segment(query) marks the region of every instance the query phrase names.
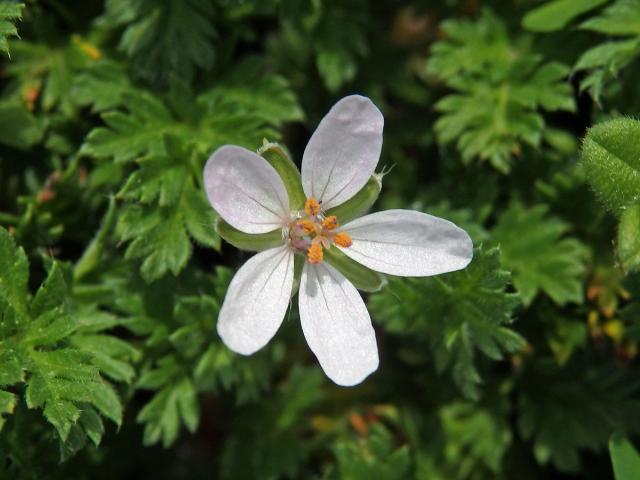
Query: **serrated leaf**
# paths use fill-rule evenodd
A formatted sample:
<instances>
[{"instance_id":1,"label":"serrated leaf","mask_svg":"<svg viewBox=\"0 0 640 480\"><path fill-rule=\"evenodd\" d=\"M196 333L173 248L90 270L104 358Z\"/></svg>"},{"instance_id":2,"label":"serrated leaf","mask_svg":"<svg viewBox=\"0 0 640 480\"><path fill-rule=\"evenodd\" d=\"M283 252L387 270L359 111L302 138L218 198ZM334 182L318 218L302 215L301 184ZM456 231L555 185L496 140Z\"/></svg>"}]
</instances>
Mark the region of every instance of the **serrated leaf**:
<instances>
[{"instance_id":1,"label":"serrated leaf","mask_svg":"<svg viewBox=\"0 0 640 480\"><path fill-rule=\"evenodd\" d=\"M552 463L558 469L565 472L575 472L579 470L582 450L596 451L606 448L610 435L615 432L626 433L638 433L640 424L633 413L640 405L637 399L638 383L634 376L622 369L609 364L602 365L592 360L588 363L584 357L578 358L574 355L570 363L561 368L552 360L541 359L529 365L527 375L522 377L519 387L517 428L524 439L533 441L536 460L541 465Z\"/></svg>"},{"instance_id":2,"label":"serrated leaf","mask_svg":"<svg viewBox=\"0 0 640 480\"><path fill-rule=\"evenodd\" d=\"M106 4L106 12L99 20L102 25L114 28L125 26L119 46L132 60L135 73L140 77L158 85L166 85L171 74L179 74L189 81L197 68L210 69L214 59L214 48L212 40L217 35L212 22L213 5L205 0L172 0L158 4L150 0L137 0L132 2L120 0L108 0Z\"/></svg>"},{"instance_id":3,"label":"serrated leaf","mask_svg":"<svg viewBox=\"0 0 640 480\"><path fill-rule=\"evenodd\" d=\"M585 70L587 74L580 82L580 90L587 90L598 102L609 81L618 77L620 71L640 56L640 0L618 0L613 2L598 15L587 20L581 24L580 28L600 33L608 37L606 41L587 50L577 61L574 70Z\"/></svg>"},{"instance_id":4,"label":"serrated leaf","mask_svg":"<svg viewBox=\"0 0 640 480\"><path fill-rule=\"evenodd\" d=\"M512 157L520 155L523 145L539 147L543 139L545 121L539 110L562 110L573 111L575 106L571 97L571 88L566 79L569 73L569 68L558 62L542 63L540 57L525 50L515 55L503 22L490 12L486 11L479 19L473 22L468 20L449 20L445 27L450 36L433 45L431 57L427 65L427 72L437 76L457 92L441 99L436 105L436 109L443 113L436 123L435 128L440 143L450 143L455 142L464 162L468 163L475 159L490 161L493 166L503 173L509 173Z\"/></svg>"},{"instance_id":5,"label":"serrated leaf","mask_svg":"<svg viewBox=\"0 0 640 480\"><path fill-rule=\"evenodd\" d=\"M24 8L24 4L6 1L0 1L0 52L9 54L9 49L7 39L10 37L14 37L18 36L17 30L13 22L14 22L20 19L22 15L22 9Z\"/></svg>"},{"instance_id":6,"label":"serrated leaf","mask_svg":"<svg viewBox=\"0 0 640 480\"><path fill-rule=\"evenodd\" d=\"M601 123L591 128L588 132L583 142L581 158L588 179L599 198L612 210L616 212L630 204L640 200L640 121L628 118L619 118Z\"/></svg>"},{"instance_id":7,"label":"serrated leaf","mask_svg":"<svg viewBox=\"0 0 640 480\"><path fill-rule=\"evenodd\" d=\"M468 397L476 397L481 379L477 370L475 355L476 349L493 360L501 358L505 352L513 352L523 347L524 341L522 337L507 326L513 321L512 315L519 303L518 296L505 291L511 278L508 272L501 269L498 249L485 250L480 248L475 253L471 264L463 271L421 279L401 279L390 277L388 288L370 296L369 305L374 320L383 323L388 331L401 336L409 336L427 344L433 353L438 370L453 369L453 379Z\"/></svg>"},{"instance_id":8,"label":"serrated leaf","mask_svg":"<svg viewBox=\"0 0 640 480\"><path fill-rule=\"evenodd\" d=\"M504 266L512 271L514 285L520 294L525 305L530 304L539 292L543 291L557 303L562 305L568 302L582 303L584 296L581 276L585 269L585 262L589 253L588 248L576 239L563 237L570 227L560 219L548 216L546 206L542 205L527 208L515 201L500 217L492 233L492 242L500 246Z\"/></svg>"},{"instance_id":9,"label":"serrated leaf","mask_svg":"<svg viewBox=\"0 0 640 480\"><path fill-rule=\"evenodd\" d=\"M122 415L122 405L113 388L100 377L97 357L110 353L106 344L93 344L94 351L83 351L72 344L79 330L90 322L81 322L72 308L63 269L59 263L52 262L46 280L30 301L28 289L28 267L25 253L16 246L11 237L4 229L0 228L0 304L0 364L0 386L25 384L24 397L27 407L41 409L48 422L56 429L60 442L61 459L66 459L85 445L87 436L95 442L99 441L98 433L102 427L98 428L95 418L82 420L87 410L94 409L119 425ZM114 341L122 348L124 341L110 337ZM103 321L99 330L113 325ZM0 413L10 413L8 406Z\"/></svg>"}]
</instances>

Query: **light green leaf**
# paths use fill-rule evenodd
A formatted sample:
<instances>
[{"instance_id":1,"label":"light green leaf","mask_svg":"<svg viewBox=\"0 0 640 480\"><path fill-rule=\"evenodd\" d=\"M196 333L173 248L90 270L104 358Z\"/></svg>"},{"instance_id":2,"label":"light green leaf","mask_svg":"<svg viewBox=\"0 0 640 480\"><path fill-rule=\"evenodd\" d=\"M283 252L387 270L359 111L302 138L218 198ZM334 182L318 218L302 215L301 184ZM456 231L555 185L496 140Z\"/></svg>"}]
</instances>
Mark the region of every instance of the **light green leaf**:
<instances>
[{"instance_id":1,"label":"light green leaf","mask_svg":"<svg viewBox=\"0 0 640 480\"><path fill-rule=\"evenodd\" d=\"M582 277L589 252L586 246L575 238L563 238L570 227L560 219L548 216L546 206L542 205L527 208L515 201L500 217L492 233L492 242L501 247L503 265L512 272L514 285L520 294L525 305L530 304L539 292L543 291L557 303L562 305L568 302L582 303L584 298Z\"/></svg>"},{"instance_id":2,"label":"light green leaf","mask_svg":"<svg viewBox=\"0 0 640 480\"><path fill-rule=\"evenodd\" d=\"M601 5L607 3L607 0L554 0L532 10L523 18L522 24L524 28L538 32L550 32L560 30L566 26L575 18Z\"/></svg>"},{"instance_id":3,"label":"light green leaf","mask_svg":"<svg viewBox=\"0 0 640 480\"><path fill-rule=\"evenodd\" d=\"M18 36L17 30L12 22L20 19L22 15L22 9L24 8L24 4L12 2L13 1L0 1L0 52L9 54L9 49L7 41L8 37L14 37Z\"/></svg>"}]
</instances>

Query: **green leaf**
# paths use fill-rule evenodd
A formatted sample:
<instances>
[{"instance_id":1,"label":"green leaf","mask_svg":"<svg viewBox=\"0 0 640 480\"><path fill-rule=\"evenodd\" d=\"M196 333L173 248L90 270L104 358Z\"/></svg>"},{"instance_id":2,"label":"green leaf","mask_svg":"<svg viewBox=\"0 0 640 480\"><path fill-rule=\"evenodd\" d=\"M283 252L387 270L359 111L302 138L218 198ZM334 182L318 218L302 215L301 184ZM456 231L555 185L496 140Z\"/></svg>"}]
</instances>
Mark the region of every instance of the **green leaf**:
<instances>
[{"instance_id":1,"label":"green leaf","mask_svg":"<svg viewBox=\"0 0 640 480\"><path fill-rule=\"evenodd\" d=\"M608 0L555 0L547 2L543 5L532 10L523 18L522 24L524 28L538 32L550 32L560 30L565 27L573 20L577 17L596 8L601 5L605 4Z\"/></svg>"},{"instance_id":2,"label":"green leaf","mask_svg":"<svg viewBox=\"0 0 640 480\"><path fill-rule=\"evenodd\" d=\"M581 90L588 90L595 100L599 101L605 87L610 80L619 78L619 72L637 59L640 54L640 0L619 0L613 2L598 15L587 20L579 26L583 29L593 31L607 36L607 40L583 53L574 66L574 70L585 70L586 74L580 83Z\"/></svg>"},{"instance_id":3,"label":"green leaf","mask_svg":"<svg viewBox=\"0 0 640 480\"><path fill-rule=\"evenodd\" d=\"M0 1L0 52L9 54L8 37L17 37L18 35L16 28L12 22L21 19L24 4L6 1Z\"/></svg>"},{"instance_id":4,"label":"green leaf","mask_svg":"<svg viewBox=\"0 0 640 480\"><path fill-rule=\"evenodd\" d=\"M193 157L193 151L176 137L166 136L164 142L165 155L146 157L139 162L141 168L133 173L117 196L129 201L121 211L115 231L122 240L131 242L126 251L126 258L142 259L141 272L147 282L157 280L169 271L176 275L183 269L191 255L192 247L189 237L209 247L220 249L220 240L215 231L216 215L204 197L204 193L197 188L189 171L190 161Z\"/></svg>"},{"instance_id":5,"label":"green leaf","mask_svg":"<svg viewBox=\"0 0 640 480\"><path fill-rule=\"evenodd\" d=\"M519 379L517 406L519 434L525 439L533 442L533 452L538 464L545 465L551 462L559 470L567 472L579 472L581 450L598 451L604 449L613 433L633 434L640 431L640 422L633 414L640 406L637 397L638 383L633 373L612 364L602 364L587 357L574 355L570 363L560 368L553 360L539 359L528 364L527 373Z\"/></svg>"},{"instance_id":6,"label":"green leaf","mask_svg":"<svg viewBox=\"0 0 640 480\"><path fill-rule=\"evenodd\" d=\"M623 212L620 218L620 223L618 229L618 252L620 260L625 270L631 272L640 270L640 205L636 204L628 207Z\"/></svg>"},{"instance_id":7,"label":"green leaf","mask_svg":"<svg viewBox=\"0 0 640 480\"><path fill-rule=\"evenodd\" d=\"M83 417L85 410L94 409L119 425L122 417L122 405L112 386L100 376L100 358L110 353L104 344L93 343L91 351L76 347L75 343L78 333L89 323L80 321L69 299L70 295L60 263L52 263L46 279L31 301L28 289L28 265L24 252L15 246L12 237L0 227L0 361L2 365L0 376L0 386L25 384L24 397L28 408L40 408L48 422L56 429L59 438L62 458L66 459L85 444L87 436L98 442L98 433L102 428L101 419ZM0 390L1 414L11 413L13 406L5 392ZM125 341L105 336L122 347Z\"/></svg>"},{"instance_id":8,"label":"green leaf","mask_svg":"<svg viewBox=\"0 0 640 480\"><path fill-rule=\"evenodd\" d=\"M569 68L558 62L542 63L541 57L525 50L514 53L503 22L486 10L478 21L460 20L447 21L444 27L448 37L434 44L430 60L427 65L427 72L438 77L457 92L443 98L436 103L436 109L443 113L435 125L438 141L443 144L455 142L464 162L469 163L475 159L490 161L495 168L504 173L510 172L511 158L519 156L524 145L540 148L546 124L540 110L554 111L559 110L573 111L575 106L571 96L571 87L567 80Z\"/></svg>"},{"instance_id":9,"label":"green leaf","mask_svg":"<svg viewBox=\"0 0 640 480\"><path fill-rule=\"evenodd\" d=\"M336 443L333 448L334 455L336 455L338 475L329 478L351 479L374 478L382 480L399 480L411 478L411 459L409 449L407 445L396 447L391 434L381 423L373 425L369 434L366 438L356 438L351 441L343 440Z\"/></svg>"},{"instance_id":10,"label":"green leaf","mask_svg":"<svg viewBox=\"0 0 640 480\"><path fill-rule=\"evenodd\" d=\"M5 415L12 414L15 408L17 401L17 399L15 395L9 392L3 391L5 390L0 390L0 432L4 425L5 419Z\"/></svg>"},{"instance_id":11,"label":"green leaf","mask_svg":"<svg viewBox=\"0 0 640 480\"><path fill-rule=\"evenodd\" d=\"M191 79L197 68L208 70L212 67L215 56L213 41L217 34L212 22L213 5L205 0L170 0L159 4L151 0L139 0L132 2L124 0L107 0L106 5L106 12L100 19L101 24L113 28L125 27L119 46L132 60L135 74L153 83L163 85L168 82L170 74L179 74L187 80Z\"/></svg>"},{"instance_id":12,"label":"green leaf","mask_svg":"<svg viewBox=\"0 0 640 480\"><path fill-rule=\"evenodd\" d=\"M468 267L461 271L433 277L417 279L401 279L390 276L388 288L370 296L369 307L374 320L383 324L390 333L418 341L417 351L424 351L425 344L432 350L437 370L452 369L453 378L465 395L473 398L478 396L478 385L481 379L476 366L475 351L478 350L493 360L501 359L504 352L514 352L524 347L524 338L507 326L513 322L512 314L519 303L517 295L506 292L510 279L510 273L501 269L498 249L485 250L481 248L476 250L474 258Z\"/></svg>"},{"instance_id":13,"label":"green leaf","mask_svg":"<svg viewBox=\"0 0 640 480\"><path fill-rule=\"evenodd\" d=\"M540 205L528 208L515 201L500 217L492 233L492 242L500 246L504 266L512 271L514 285L520 294L525 305L529 305L541 290L560 306L568 302L582 303L584 299L582 277L590 250L575 238L563 238L570 226L558 218L548 216L546 205Z\"/></svg>"},{"instance_id":14,"label":"green leaf","mask_svg":"<svg viewBox=\"0 0 640 480\"><path fill-rule=\"evenodd\" d=\"M181 423L184 423L191 432L195 431L199 420L199 408L193 385L189 379L182 377L174 383L168 384L154 396L153 400L146 405L137 416L137 422L145 423L144 440L144 445L151 445L161 441L165 447L170 446L177 437Z\"/></svg>"},{"instance_id":15,"label":"green leaf","mask_svg":"<svg viewBox=\"0 0 640 480\"><path fill-rule=\"evenodd\" d=\"M615 480L633 480L640 477L640 456L628 439L620 435L613 435L609 442L609 449L615 477Z\"/></svg>"},{"instance_id":16,"label":"green leaf","mask_svg":"<svg viewBox=\"0 0 640 480\"><path fill-rule=\"evenodd\" d=\"M386 284L386 277L370 269L351 259L336 247L334 247L324 251L324 257L327 262L335 268L350 281L358 289L367 292L376 292L382 289Z\"/></svg>"},{"instance_id":17,"label":"green leaf","mask_svg":"<svg viewBox=\"0 0 640 480\"><path fill-rule=\"evenodd\" d=\"M640 201L640 121L627 118L619 118L601 123L591 128L588 132L583 142L581 158L588 180L598 196L612 211L616 212L632 203Z\"/></svg>"},{"instance_id":18,"label":"green leaf","mask_svg":"<svg viewBox=\"0 0 640 480\"><path fill-rule=\"evenodd\" d=\"M43 122L37 118L22 105L12 101L0 101L0 144L4 144L22 150L27 150L42 140L45 130Z\"/></svg>"}]
</instances>

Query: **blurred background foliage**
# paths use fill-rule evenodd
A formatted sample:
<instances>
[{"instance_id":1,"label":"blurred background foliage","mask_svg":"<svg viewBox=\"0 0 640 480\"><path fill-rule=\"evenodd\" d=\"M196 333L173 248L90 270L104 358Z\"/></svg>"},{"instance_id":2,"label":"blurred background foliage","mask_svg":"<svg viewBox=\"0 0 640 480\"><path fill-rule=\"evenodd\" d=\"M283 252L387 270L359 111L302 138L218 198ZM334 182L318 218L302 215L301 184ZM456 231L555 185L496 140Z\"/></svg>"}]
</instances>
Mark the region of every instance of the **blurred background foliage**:
<instances>
[{"instance_id":1,"label":"blurred background foliage","mask_svg":"<svg viewBox=\"0 0 640 480\"><path fill-rule=\"evenodd\" d=\"M632 119L640 109L640 0L445 0L439 1L297 0L0 0L0 478L443 479L613 479L607 444L613 432L632 440L640 434L640 379L637 354L640 331L640 205L640 123ZM335 100L352 92L367 95L384 111L386 128L380 168L390 167L377 208L413 208L447 218L467 229L477 246L474 261L466 270L432 278L391 280L382 291L366 295L380 346L381 368L358 388L338 388L325 377L305 344L294 307L271 345L252 357L239 357L225 348L215 332L216 316L233 272L249 255L221 242L213 227L216 218L203 194L201 172L206 157L221 144L237 144L256 150L264 139L284 143L298 164L310 133ZM612 440L616 460L632 450L627 442Z\"/></svg>"}]
</instances>

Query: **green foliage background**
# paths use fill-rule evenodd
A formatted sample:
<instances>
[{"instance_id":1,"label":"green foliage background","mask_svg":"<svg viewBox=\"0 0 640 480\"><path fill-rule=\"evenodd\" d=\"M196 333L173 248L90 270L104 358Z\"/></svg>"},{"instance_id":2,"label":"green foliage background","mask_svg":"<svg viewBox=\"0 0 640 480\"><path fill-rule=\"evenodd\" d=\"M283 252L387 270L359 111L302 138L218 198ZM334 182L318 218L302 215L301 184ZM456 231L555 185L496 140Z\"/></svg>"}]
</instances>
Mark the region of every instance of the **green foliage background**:
<instances>
[{"instance_id":1,"label":"green foliage background","mask_svg":"<svg viewBox=\"0 0 640 480\"><path fill-rule=\"evenodd\" d=\"M387 0L69 0L0 0L0 478L437 479L613 479L607 448L611 435L640 439L640 276L640 121L640 0L395 1ZM286 146L297 164L313 128L336 100L352 92L370 96L386 116L381 166L392 167L375 208L412 208L447 218L468 230L476 246L474 261L463 271L425 279L391 279L383 289L365 295L380 345L381 368L358 388L342 389L326 379L305 343L294 306L271 345L251 357L239 357L224 347L215 331L217 313L233 273L249 255L222 241L214 229L216 218L203 193L201 171L208 154L225 143L257 150L266 138Z\"/></svg>"}]
</instances>

